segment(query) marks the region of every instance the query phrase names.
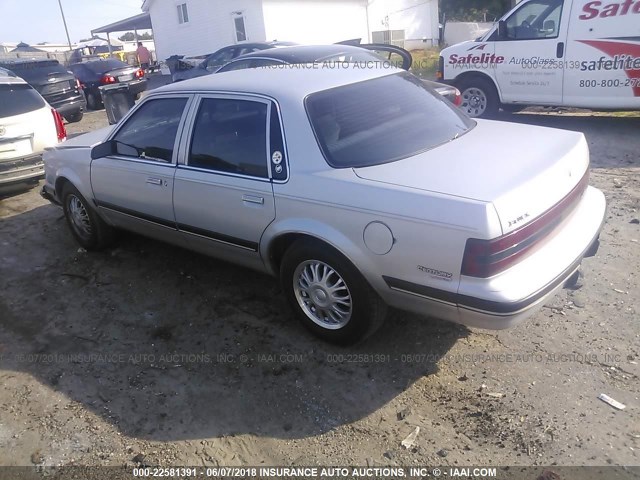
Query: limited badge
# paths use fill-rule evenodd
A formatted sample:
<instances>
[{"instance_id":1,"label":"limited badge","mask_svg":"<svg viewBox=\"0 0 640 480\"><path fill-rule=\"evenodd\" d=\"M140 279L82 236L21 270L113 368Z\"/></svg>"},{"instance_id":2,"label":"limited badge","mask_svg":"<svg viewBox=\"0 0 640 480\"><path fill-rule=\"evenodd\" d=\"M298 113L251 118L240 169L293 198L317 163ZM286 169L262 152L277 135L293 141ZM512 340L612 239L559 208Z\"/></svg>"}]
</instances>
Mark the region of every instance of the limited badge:
<instances>
[{"instance_id":1,"label":"limited badge","mask_svg":"<svg viewBox=\"0 0 640 480\"><path fill-rule=\"evenodd\" d=\"M283 172L283 168L282 165L277 165L275 168L275 169L276 174L280 174Z\"/></svg>"},{"instance_id":2,"label":"limited badge","mask_svg":"<svg viewBox=\"0 0 640 480\"><path fill-rule=\"evenodd\" d=\"M272 156L272 160L275 165L280 165L283 159L283 156L281 152L279 151L275 151Z\"/></svg>"}]
</instances>

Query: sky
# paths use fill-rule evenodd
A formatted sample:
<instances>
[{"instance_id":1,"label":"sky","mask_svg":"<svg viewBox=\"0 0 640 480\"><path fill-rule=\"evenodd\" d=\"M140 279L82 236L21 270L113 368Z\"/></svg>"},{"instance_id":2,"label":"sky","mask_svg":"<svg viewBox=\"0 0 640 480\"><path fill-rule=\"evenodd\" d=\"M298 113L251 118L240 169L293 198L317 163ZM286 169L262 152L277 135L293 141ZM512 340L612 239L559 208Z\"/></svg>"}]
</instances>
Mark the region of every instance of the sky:
<instances>
[{"instance_id":1,"label":"sky","mask_svg":"<svg viewBox=\"0 0 640 480\"><path fill-rule=\"evenodd\" d=\"M0 0L0 42L18 42L23 41L29 44L36 44L41 42L58 43L67 43L66 37L58 0ZM60 0L65 15L70 37L72 43L91 36L91 30L141 13L142 0ZM116 37L126 32L111 34Z\"/></svg>"}]
</instances>

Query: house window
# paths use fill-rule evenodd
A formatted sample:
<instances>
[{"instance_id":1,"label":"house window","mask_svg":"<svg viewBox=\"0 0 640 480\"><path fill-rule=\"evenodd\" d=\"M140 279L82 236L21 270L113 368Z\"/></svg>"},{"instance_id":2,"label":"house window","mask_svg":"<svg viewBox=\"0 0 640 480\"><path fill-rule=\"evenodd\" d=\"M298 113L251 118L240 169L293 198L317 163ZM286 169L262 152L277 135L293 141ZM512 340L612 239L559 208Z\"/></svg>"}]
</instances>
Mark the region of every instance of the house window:
<instances>
[{"instance_id":1,"label":"house window","mask_svg":"<svg viewBox=\"0 0 640 480\"><path fill-rule=\"evenodd\" d=\"M179 24L189 23L189 18L188 14L187 5L188 4L185 3L177 5L178 16Z\"/></svg>"},{"instance_id":2,"label":"house window","mask_svg":"<svg viewBox=\"0 0 640 480\"><path fill-rule=\"evenodd\" d=\"M245 25L245 20L244 16L236 16L234 18L235 34L237 42L243 42L247 40L247 37Z\"/></svg>"}]
</instances>

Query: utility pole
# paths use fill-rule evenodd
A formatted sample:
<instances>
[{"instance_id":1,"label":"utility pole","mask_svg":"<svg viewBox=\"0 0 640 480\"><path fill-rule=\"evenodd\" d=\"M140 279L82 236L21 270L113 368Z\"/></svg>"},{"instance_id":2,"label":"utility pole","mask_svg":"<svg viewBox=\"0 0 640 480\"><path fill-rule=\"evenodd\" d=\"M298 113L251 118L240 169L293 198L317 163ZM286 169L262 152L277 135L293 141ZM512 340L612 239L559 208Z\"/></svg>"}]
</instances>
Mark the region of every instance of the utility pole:
<instances>
[{"instance_id":1,"label":"utility pole","mask_svg":"<svg viewBox=\"0 0 640 480\"><path fill-rule=\"evenodd\" d=\"M58 0L59 5L62 18L67 38L69 49L71 52L72 48L71 43L67 26L61 2L61 0Z\"/></svg>"}]
</instances>

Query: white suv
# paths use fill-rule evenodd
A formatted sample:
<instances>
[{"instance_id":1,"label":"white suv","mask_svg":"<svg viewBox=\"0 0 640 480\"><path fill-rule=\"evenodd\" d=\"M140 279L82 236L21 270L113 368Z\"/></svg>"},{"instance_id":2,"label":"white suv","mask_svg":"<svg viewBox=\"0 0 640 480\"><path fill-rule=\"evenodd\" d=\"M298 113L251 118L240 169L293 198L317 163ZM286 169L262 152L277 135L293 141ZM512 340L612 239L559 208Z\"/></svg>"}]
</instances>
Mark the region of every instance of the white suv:
<instances>
[{"instance_id":1,"label":"white suv","mask_svg":"<svg viewBox=\"0 0 640 480\"><path fill-rule=\"evenodd\" d=\"M66 132L62 118L55 109L51 108L38 92L20 78L14 77L0 70L0 196L30 184L37 184L44 174L42 155L45 148L53 146L66 139Z\"/></svg>"}]
</instances>

